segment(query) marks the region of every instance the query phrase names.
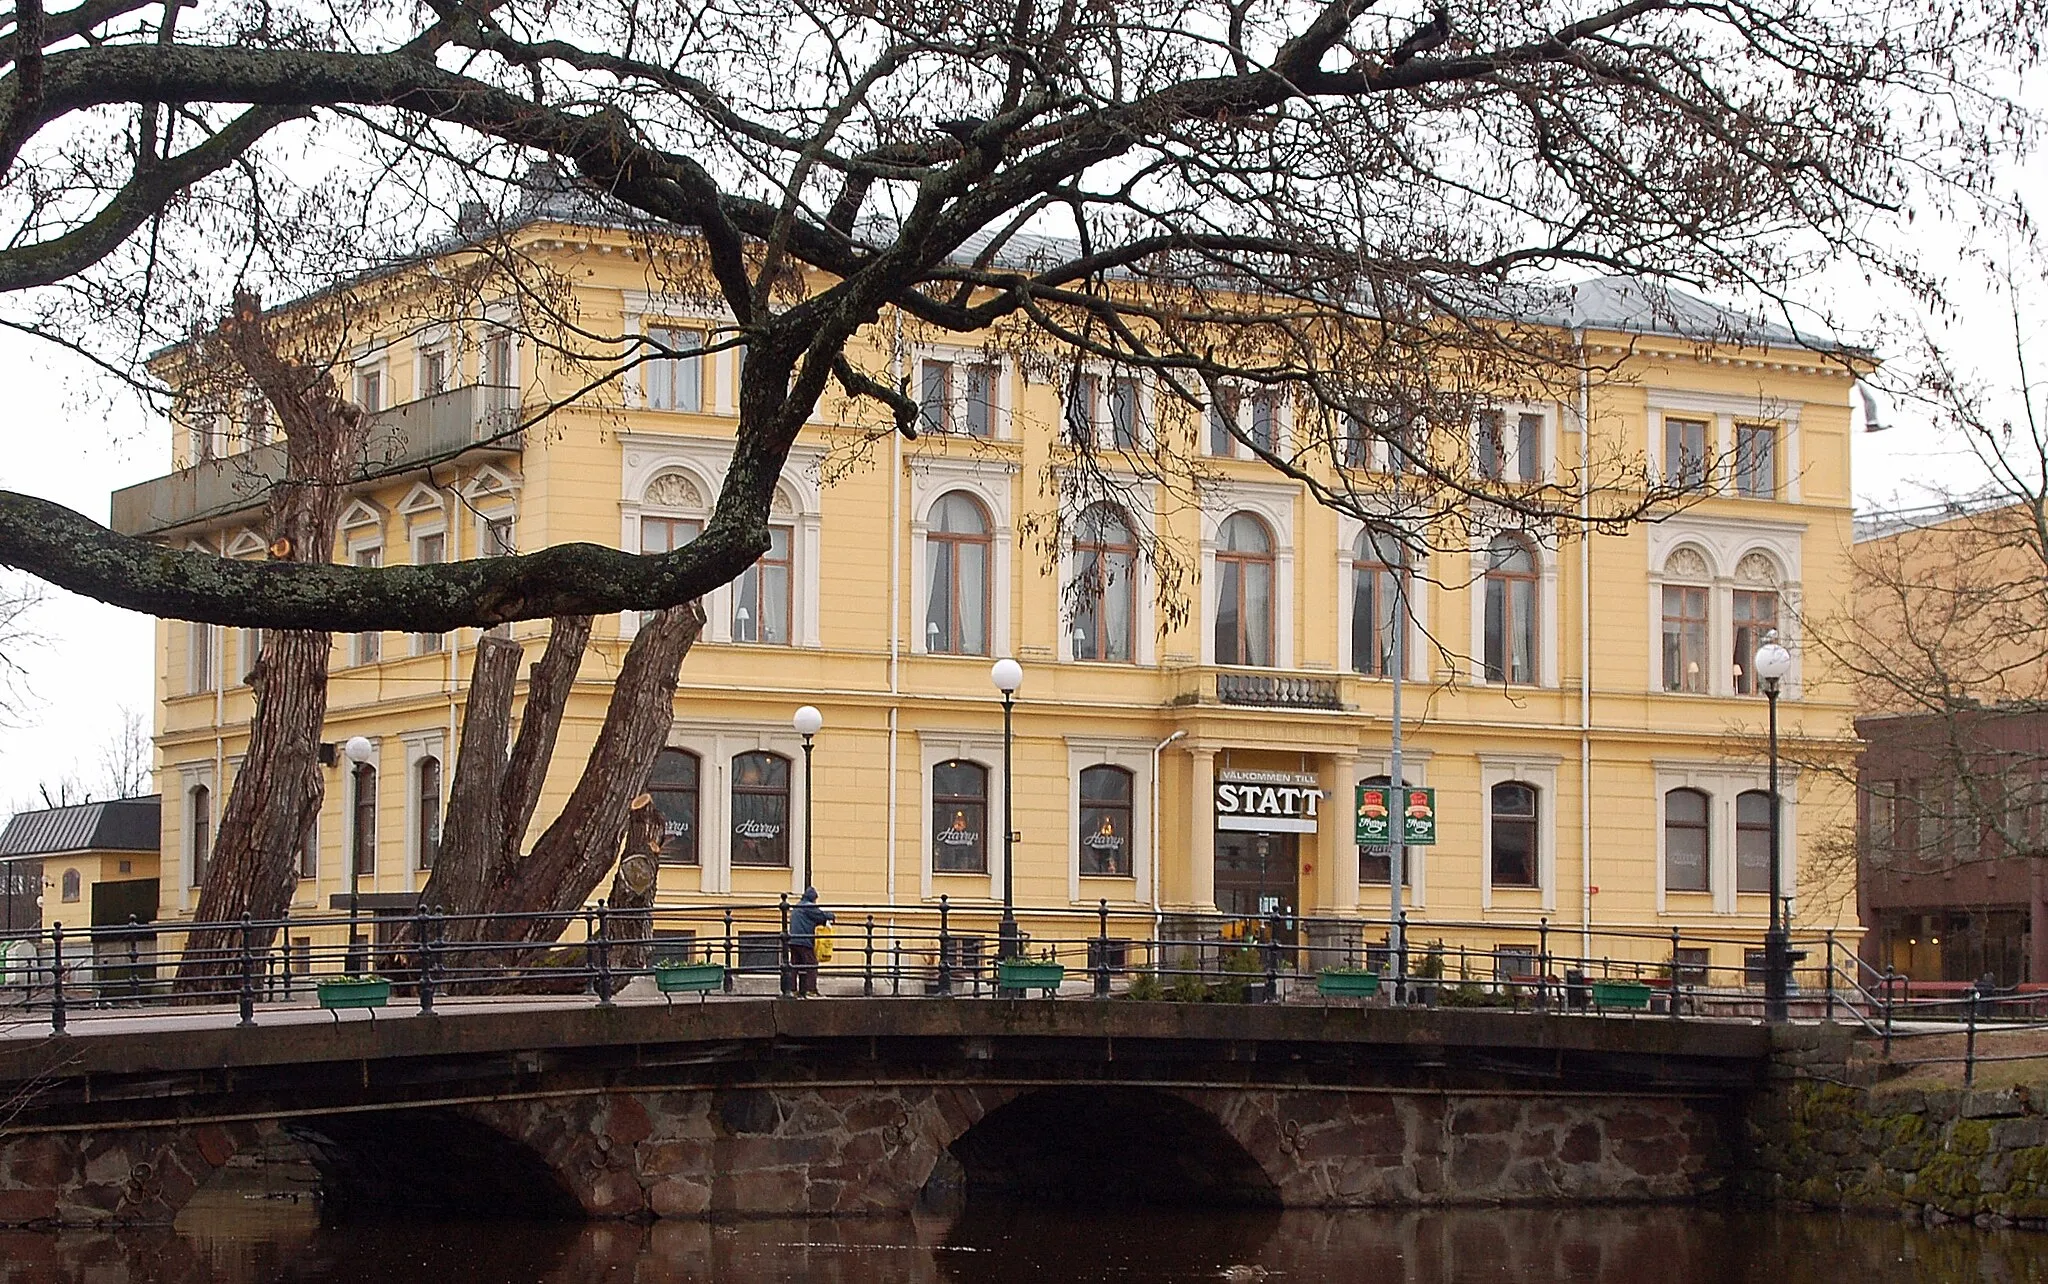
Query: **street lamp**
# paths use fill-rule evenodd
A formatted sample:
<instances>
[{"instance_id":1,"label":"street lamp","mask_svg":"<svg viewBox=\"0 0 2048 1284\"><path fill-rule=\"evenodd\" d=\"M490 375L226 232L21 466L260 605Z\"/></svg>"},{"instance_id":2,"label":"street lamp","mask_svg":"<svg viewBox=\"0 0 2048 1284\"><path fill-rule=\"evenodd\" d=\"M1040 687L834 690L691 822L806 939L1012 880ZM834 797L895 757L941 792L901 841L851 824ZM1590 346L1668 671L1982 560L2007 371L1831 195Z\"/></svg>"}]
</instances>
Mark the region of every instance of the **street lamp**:
<instances>
[{"instance_id":1,"label":"street lamp","mask_svg":"<svg viewBox=\"0 0 2048 1284\"><path fill-rule=\"evenodd\" d=\"M995 662L991 670L991 681L1002 694L1004 714L1003 769L1004 826L1003 912L999 927L998 959L1016 958L1021 951L1018 927L1014 914L1013 886L1015 833L1013 815L1013 711L1016 693L1023 680L1023 672L1018 662L1009 657Z\"/></svg>"},{"instance_id":2,"label":"street lamp","mask_svg":"<svg viewBox=\"0 0 2048 1284\"><path fill-rule=\"evenodd\" d=\"M813 739L823 726L823 716L817 708L807 705L797 708L793 718L793 727L802 738L805 766L805 830L803 878L804 889L813 887L813 810L812 805L813 785L812 762Z\"/></svg>"},{"instance_id":3,"label":"street lamp","mask_svg":"<svg viewBox=\"0 0 2048 1284\"><path fill-rule=\"evenodd\" d=\"M356 811L351 854L349 920L348 966L351 973L361 975L362 969L358 961L359 927L359 880L363 865L366 845L371 836L366 834L362 821L362 791L364 787L363 773L374 753L374 747L368 738L358 735L347 740L343 747L344 755L352 765L352 791L351 804Z\"/></svg>"},{"instance_id":4,"label":"street lamp","mask_svg":"<svg viewBox=\"0 0 2048 1284\"><path fill-rule=\"evenodd\" d=\"M1765 1013L1767 1022L1784 1022L1788 1014L1789 941L1782 909L1781 826L1780 814L1777 706L1782 680L1789 674L1793 659L1772 629L1753 655L1753 672L1760 682L1769 707L1769 914L1765 950Z\"/></svg>"}]
</instances>

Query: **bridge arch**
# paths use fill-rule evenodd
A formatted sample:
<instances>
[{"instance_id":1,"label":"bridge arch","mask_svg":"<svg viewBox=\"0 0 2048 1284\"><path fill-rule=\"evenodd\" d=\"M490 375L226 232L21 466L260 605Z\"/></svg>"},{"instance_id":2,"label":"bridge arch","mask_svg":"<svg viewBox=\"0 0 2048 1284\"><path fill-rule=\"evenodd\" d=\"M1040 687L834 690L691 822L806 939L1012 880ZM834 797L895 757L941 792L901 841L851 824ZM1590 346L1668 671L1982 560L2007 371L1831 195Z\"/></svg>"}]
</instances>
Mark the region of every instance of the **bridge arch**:
<instances>
[{"instance_id":1,"label":"bridge arch","mask_svg":"<svg viewBox=\"0 0 2048 1284\"><path fill-rule=\"evenodd\" d=\"M989 1111L952 1141L946 1151L959 1166L957 1179L967 1199L1009 1199L1088 1205L1280 1206L1283 1197L1274 1177L1214 1114L1173 1091L1144 1087L1104 1085L1066 1085L1032 1089Z\"/></svg>"},{"instance_id":2,"label":"bridge arch","mask_svg":"<svg viewBox=\"0 0 2048 1284\"><path fill-rule=\"evenodd\" d=\"M469 1114L447 1108L353 1113L305 1118L284 1125L319 1173L323 1210L334 1216L467 1216L572 1219L585 1215L583 1202L567 1183L558 1165L523 1141Z\"/></svg>"}]
</instances>

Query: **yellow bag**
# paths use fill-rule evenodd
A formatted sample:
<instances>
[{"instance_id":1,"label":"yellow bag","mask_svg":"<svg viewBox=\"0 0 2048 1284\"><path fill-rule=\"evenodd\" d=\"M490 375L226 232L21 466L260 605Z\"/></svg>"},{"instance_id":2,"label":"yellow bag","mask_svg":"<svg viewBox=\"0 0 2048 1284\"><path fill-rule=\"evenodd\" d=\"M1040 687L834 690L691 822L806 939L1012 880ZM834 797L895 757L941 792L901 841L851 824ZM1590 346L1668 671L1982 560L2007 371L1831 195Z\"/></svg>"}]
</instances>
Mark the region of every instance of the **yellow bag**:
<instances>
[{"instance_id":1,"label":"yellow bag","mask_svg":"<svg viewBox=\"0 0 2048 1284\"><path fill-rule=\"evenodd\" d=\"M820 963L829 962L833 955L833 941L829 925L820 924L815 930L815 949L816 957Z\"/></svg>"}]
</instances>

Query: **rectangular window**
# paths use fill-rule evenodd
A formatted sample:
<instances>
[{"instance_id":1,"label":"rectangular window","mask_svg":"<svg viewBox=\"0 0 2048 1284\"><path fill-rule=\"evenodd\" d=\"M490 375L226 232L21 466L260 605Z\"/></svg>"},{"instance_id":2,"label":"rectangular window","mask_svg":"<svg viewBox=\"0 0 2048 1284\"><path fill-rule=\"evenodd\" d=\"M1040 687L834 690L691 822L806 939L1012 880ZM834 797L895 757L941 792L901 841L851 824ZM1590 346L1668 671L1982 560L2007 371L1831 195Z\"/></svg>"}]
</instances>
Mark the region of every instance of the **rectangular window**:
<instances>
[{"instance_id":1,"label":"rectangular window","mask_svg":"<svg viewBox=\"0 0 2048 1284\"><path fill-rule=\"evenodd\" d=\"M957 759L936 763L932 770L932 867L935 872L984 874L988 871L988 769L976 763Z\"/></svg>"},{"instance_id":2,"label":"rectangular window","mask_svg":"<svg viewBox=\"0 0 2048 1284\"><path fill-rule=\"evenodd\" d=\"M423 397L436 396L449 390L449 356L445 350L436 349L422 353L420 360L421 384L419 395Z\"/></svg>"},{"instance_id":3,"label":"rectangular window","mask_svg":"<svg viewBox=\"0 0 2048 1284\"><path fill-rule=\"evenodd\" d=\"M1710 966L1710 950L1703 947L1680 947L1674 950L1674 960L1677 982L1682 985L1703 986L1709 984Z\"/></svg>"},{"instance_id":4,"label":"rectangular window","mask_svg":"<svg viewBox=\"0 0 2048 1284\"><path fill-rule=\"evenodd\" d=\"M734 586L733 600L732 639L736 641L788 646L791 640L792 529L787 526L770 527L771 546L761 559L747 569Z\"/></svg>"},{"instance_id":5,"label":"rectangular window","mask_svg":"<svg viewBox=\"0 0 2048 1284\"><path fill-rule=\"evenodd\" d=\"M1762 688L1752 672L1754 655L1768 634L1777 627L1778 596L1774 591L1736 590L1732 595L1734 687L1738 694L1758 694Z\"/></svg>"},{"instance_id":6,"label":"rectangular window","mask_svg":"<svg viewBox=\"0 0 2048 1284\"><path fill-rule=\"evenodd\" d=\"M1663 625L1662 638L1664 691L1670 692L1703 693L1707 690L1706 676L1707 654L1707 588L1669 585L1663 588Z\"/></svg>"},{"instance_id":7,"label":"rectangular window","mask_svg":"<svg viewBox=\"0 0 2048 1284\"><path fill-rule=\"evenodd\" d=\"M1538 954L1536 946L1501 944L1495 946L1493 951L1497 981L1513 983L1534 981L1538 974Z\"/></svg>"},{"instance_id":8,"label":"rectangular window","mask_svg":"<svg viewBox=\"0 0 2048 1284\"><path fill-rule=\"evenodd\" d=\"M1250 427L1250 438L1253 445L1259 449L1271 453L1276 452L1278 447L1278 426L1280 395L1276 389L1266 389L1256 394L1253 399Z\"/></svg>"},{"instance_id":9,"label":"rectangular window","mask_svg":"<svg viewBox=\"0 0 2048 1284\"><path fill-rule=\"evenodd\" d=\"M318 819L317 814L301 836L297 851L297 866L298 876L302 879L312 879L318 877Z\"/></svg>"},{"instance_id":10,"label":"rectangular window","mask_svg":"<svg viewBox=\"0 0 2048 1284\"><path fill-rule=\"evenodd\" d=\"M355 635L353 662L359 666L378 662L381 657L381 632L363 632ZM381 549L377 547L357 549L353 556L353 564L359 567L378 567L381 563Z\"/></svg>"},{"instance_id":11,"label":"rectangular window","mask_svg":"<svg viewBox=\"0 0 2048 1284\"><path fill-rule=\"evenodd\" d=\"M374 413L384 409L384 389L381 369L366 369L358 372L356 379L356 402L365 412Z\"/></svg>"},{"instance_id":12,"label":"rectangular window","mask_svg":"<svg viewBox=\"0 0 2048 1284\"><path fill-rule=\"evenodd\" d=\"M731 810L731 859L734 866L788 867L790 850L790 785L788 760L774 754L756 751L736 755L732 761Z\"/></svg>"},{"instance_id":13,"label":"rectangular window","mask_svg":"<svg viewBox=\"0 0 2048 1284\"><path fill-rule=\"evenodd\" d=\"M996 372L995 367L989 364L972 364L965 367L964 432L971 437L987 439L993 436Z\"/></svg>"},{"instance_id":14,"label":"rectangular window","mask_svg":"<svg viewBox=\"0 0 2048 1284\"><path fill-rule=\"evenodd\" d=\"M1134 450L1140 446L1140 383L1135 377L1119 376L1110 380L1108 404L1111 447L1120 450Z\"/></svg>"},{"instance_id":15,"label":"rectangular window","mask_svg":"<svg viewBox=\"0 0 2048 1284\"><path fill-rule=\"evenodd\" d=\"M1542 480L1540 454L1543 438L1544 421L1541 414L1525 413L1518 417L1516 441L1516 477L1523 482L1536 482Z\"/></svg>"},{"instance_id":16,"label":"rectangular window","mask_svg":"<svg viewBox=\"0 0 2048 1284\"><path fill-rule=\"evenodd\" d=\"M249 628L241 630L242 646L241 680L245 685L251 682L261 655L264 639L264 630Z\"/></svg>"},{"instance_id":17,"label":"rectangular window","mask_svg":"<svg viewBox=\"0 0 2048 1284\"><path fill-rule=\"evenodd\" d=\"M1773 498L1777 492L1777 430L1771 426L1742 424L1736 427L1735 485L1739 495L1756 498Z\"/></svg>"},{"instance_id":18,"label":"rectangular window","mask_svg":"<svg viewBox=\"0 0 2048 1284\"><path fill-rule=\"evenodd\" d=\"M951 362L926 359L921 363L920 386L920 416L924 431L936 433L950 433L953 429L953 366Z\"/></svg>"},{"instance_id":19,"label":"rectangular window","mask_svg":"<svg viewBox=\"0 0 2048 1284\"><path fill-rule=\"evenodd\" d=\"M417 828L415 838L418 866L422 870L432 870L438 855L441 838L442 810L442 776L440 759L428 755L420 759L415 766Z\"/></svg>"},{"instance_id":20,"label":"rectangular window","mask_svg":"<svg viewBox=\"0 0 2048 1284\"><path fill-rule=\"evenodd\" d=\"M1232 428L1237 419L1240 399L1237 390L1226 386L1216 388L1208 410L1209 440L1209 454L1223 458L1234 457L1237 452L1237 441Z\"/></svg>"},{"instance_id":21,"label":"rectangular window","mask_svg":"<svg viewBox=\"0 0 2048 1284\"><path fill-rule=\"evenodd\" d=\"M1483 479L1502 480L1505 463L1505 416L1500 410L1485 410L1480 413L1477 426L1475 464L1478 475Z\"/></svg>"},{"instance_id":22,"label":"rectangular window","mask_svg":"<svg viewBox=\"0 0 2048 1284\"><path fill-rule=\"evenodd\" d=\"M1342 465L1349 468L1366 469L1374 467L1371 448L1372 437L1362 416L1350 411L1341 411L1338 417L1339 434L1338 455Z\"/></svg>"},{"instance_id":23,"label":"rectangular window","mask_svg":"<svg viewBox=\"0 0 2048 1284\"><path fill-rule=\"evenodd\" d=\"M415 540L415 563L421 565L436 565L446 561L446 539L444 533L437 532L418 536ZM417 655L442 652L445 645L445 634L413 634L412 652Z\"/></svg>"},{"instance_id":24,"label":"rectangular window","mask_svg":"<svg viewBox=\"0 0 2048 1284\"><path fill-rule=\"evenodd\" d=\"M1104 764L1084 769L1079 776L1080 815L1078 868L1081 875L1125 877L1132 875L1132 836L1134 777L1128 770Z\"/></svg>"},{"instance_id":25,"label":"rectangular window","mask_svg":"<svg viewBox=\"0 0 2048 1284\"><path fill-rule=\"evenodd\" d=\"M1676 418L1665 418L1664 481L1671 486L1696 488L1704 485L1706 478L1707 454L1707 426L1706 421Z\"/></svg>"},{"instance_id":26,"label":"rectangular window","mask_svg":"<svg viewBox=\"0 0 2048 1284\"><path fill-rule=\"evenodd\" d=\"M700 328L649 327L647 338L661 350L678 355L651 358L644 364L648 403L652 408L680 412L699 412L702 408L702 359L700 354L704 344L704 333Z\"/></svg>"},{"instance_id":27,"label":"rectangular window","mask_svg":"<svg viewBox=\"0 0 2048 1284\"><path fill-rule=\"evenodd\" d=\"M1093 374L1077 373L1070 379L1064 398L1064 423L1068 441L1075 445L1095 445L1097 436L1096 427L1099 417L1098 403L1100 392L1100 378Z\"/></svg>"},{"instance_id":28,"label":"rectangular window","mask_svg":"<svg viewBox=\"0 0 2048 1284\"><path fill-rule=\"evenodd\" d=\"M217 627L209 624L188 624L188 667L189 675L188 690L194 694L213 690L215 683L215 653L217 641Z\"/></svg>"}]
</instances>

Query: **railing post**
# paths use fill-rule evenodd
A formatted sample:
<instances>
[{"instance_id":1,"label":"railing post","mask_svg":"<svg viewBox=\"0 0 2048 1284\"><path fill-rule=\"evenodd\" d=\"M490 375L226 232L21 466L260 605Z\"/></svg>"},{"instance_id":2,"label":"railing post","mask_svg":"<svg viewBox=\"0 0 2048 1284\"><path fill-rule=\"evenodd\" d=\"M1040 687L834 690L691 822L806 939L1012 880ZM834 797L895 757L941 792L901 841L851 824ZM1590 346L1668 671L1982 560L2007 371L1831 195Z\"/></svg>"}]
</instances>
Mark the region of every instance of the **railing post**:
<instances>
[{"instance_id":1,"label":"railing post","mask_svg":"<svg viewBox=\"0 0 2048 1284\"><path fill-rule=\"evenodd\" d=\"M1825 1001L1826 1020L1832 1024L1835 1016L1835 942L1833 929L1829 929L1826 934Z\"/></svg>"},{"instance_id":2,"label":"railing post","mask_svg":"<svg viewBox=\"0 0 2048 1284\"><path fill-rule=\"evenodd\" d=\"M1680 998L1681 976L1680 962L1681 932L1680 928L1674 925L1671 930L1671 983L1668 1000L1670 1017L1677 1020L1680 1016ZM1586 981L1590 985L1590 976Z\"/></svg>"},{"instance_id":3,"label":"railing post","mask_svg":"<svg viewBox=\"0 0 2048 1284\"><path fill-rule=\"evenodd\" d=\"M896 930L892 928L891 953L891 996L900 996L900 988L902 977L902 940Z\"/></svg>"},{"instance_id":4,"label":"railing post","mask_svg":"<svg viewBox=\"0 0 2048 1284\"><path fill-rule=\"evenodd\" d=\"M724 968L723 991L731 994L734 990L735 944L733 910L729 906L723 912L724 938Z\"/></svg>"},{"instance_id":5,"label":"railing post","mask_svg":"<svg viewBox=\"0 0 2048 1284\"><path fill-rule=\"evenodd\" d=\"M238 1025L244 1027L254 1026L254 968L253 949L254 931L251 915L245 910L242 918L239 961L240 965L240 982L238 996L239 1018Z\"/></svg>"},{"instance_id":6,"label":"railing post","mask_svg":"<svg viewBox=\"0 0 2048 1284\"><path fill-rule=\"evenodd\" d=\"M282 998L288 1002L292 996L291 956L289 924L289 907L280 917L277 933L277 943L283 992Z\"/></svg>"},{"instance_id":7,"label":"railing post","mask_svg":"<svg viewBox=\"0 0 2048 1284\"><path fill-rule=\"evenodd\" d=\"M1973 983L1968 993L1968 1001L1966 1017L1966 1045L1963 1082L1966 1088L1973 1086L1974 1072L1975 1049L1980 992L1977 986Z\"/></svg>"},{"instance_id":8,"label":"railing post","mask_svg":"<svg viewBox=\"0 0 2048 1284\"><path fill-rule=\"evenodd\" d=\"M1547 1009L1549 1005L1548 986L1547 982L1550 963L1548 944L1548 923L1547 916L1539 918L1539 951L1537 959L1537 982L1536 1005L1539 1009Z\"/></svg>"},{"instance_id":9,"label":"railing post","mask_svg":"<svg viewBox=\"0 0 2048 1284\"><path fill-rule=\"evenodd\" d=\"M869 913L866 917L864 935L863 996L873 996L874 937L874 916Z\"/></svg>"},{"instance_id":10,"label":"railing post","mask_svg":"<svg viewBox=\"0 0 2048 1284\"><path fill-rule=\"evenodd\" d=\"M129 992L132 998L139 996L139 952L138 947L139 921L135 915L131 914L128 920L130 931L127 943Z\"/></svg>"},{"instance_id":11,"label":"railing post","mask_svg":"<svg viewBox=\"0 0 2048 1284\"><path fill-rule=\"evenodd\" d=\"M1106 898L1100 898L1098 904L1098 935L1094 993L1096 997L1105 998L1110 995L1111 977L1108 961L1109 944L1108 933L1109 915Z\"/></svg>"},{"instance_id":12,"label":"railing post","mask_svg":"<svg viewBox=\"0 0 2048 1284\"><path fill-rule=\"evenodd\" d=\"M432 921L423 903L416 905L415 922L415 937L419 961L418 990L419 1010L422 1016L433 1016L434 992Z\"/></svg>"},{"instance_id":13,"label":"railing post","mask_svg":"<svg viewBox=\"0 0 2048 1284\"><path fill-rule=\"evenodd\" d=\"M600 1006L610 1006L612 1002L612 980L609 956L609 911L605 900L600 898L593 913L595 931L591 935L591 945L594 952L596 975L595 980Z\"/></svg>"},{"instance_id":14,"label":"railing post","mask_svg":"<svg viewBox=\"0 0 2048 1284\"><path fill-rule=\"evenodd\" d=\"M51 1022L53 1035L66 1033L66 1011L63 987L63 929L60 921L52 924L52 975Z\"/></svg>"},{"instance_id":15,"label":"railing post","mask_svg":"<svg viewBox=\"0 0 2048 1284\"><path fill-rule=\"evenodd\" d=\"M790 913L789 896L786 890L779 895L779 992L785 996L793 995L795 991L795 974L790 952L791 942L789 927Z\"/></svg>"},{"instance_id":16,"label":"railing post","mask_svg":"<svg viewBox=\"0 0 2048 1284\"><path fill-rule=\"evenodd\" d=\"M938 944L939 948L938 967L938 991L940 995L948 995L952 993L951 976L949 922L949 896L943 893L939 900L940 923Z\"/></svg>"},{"instance_id":17,"label":"railing post","mask_svg":"<svg viewBox=\"0 0 2048 1284\"><path fill-rule=\"evenodd\" d=\"M1407 911L1403 909L1398 916L1398 940L1394 953L1395 981L1395 1004L1404 1004L1406 1000L1408 921Z\"/></svg>"},{"instance_id":18,"label":"railing post","mask_svg":"<svg viewBox=\"0 0 2048 1284\"><path fill-rule=\"evenodd\" d=\"M1265 968L1265 1002L1277 1002L1277 990L1279 951L1277 939L1280 918L1276 915L1269 915L1266 919L1266 938L1263 944Z\"/></svg>"},{"instance_id":19,"label":"railing post","mask_svg":"<svg viewBox=\"0 0 2048 1284\"><path fill-rule=\"evenodd\" d=\"M1883 980L1883 1024L1882 1047L1883 1055L1886 1060L1890 1059L1893 1028L1893 991L1894 971L1888 964Z\"/></svg>"}]
</instances>

